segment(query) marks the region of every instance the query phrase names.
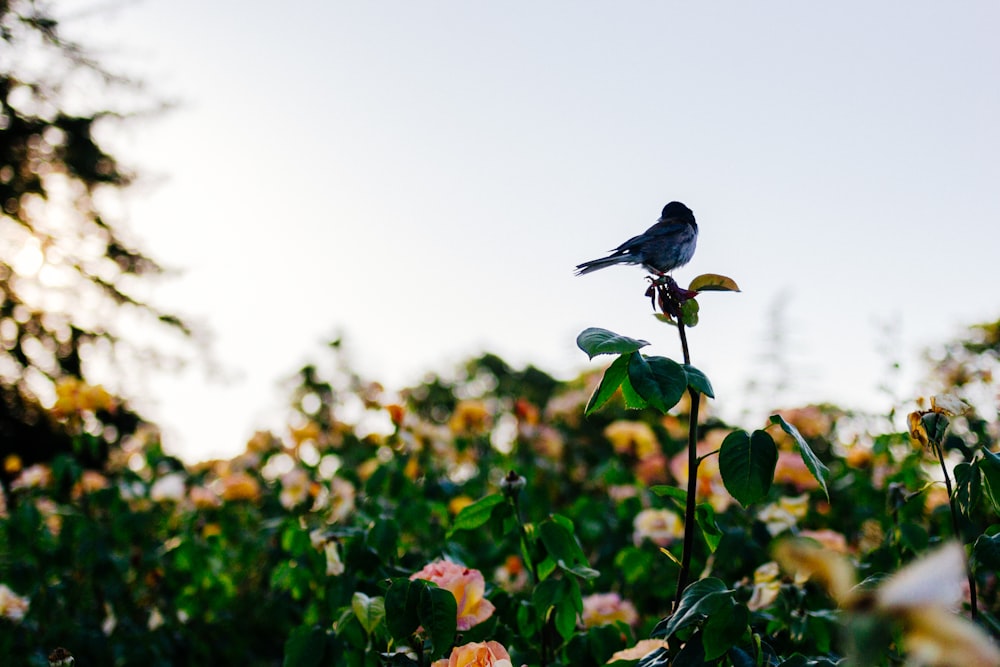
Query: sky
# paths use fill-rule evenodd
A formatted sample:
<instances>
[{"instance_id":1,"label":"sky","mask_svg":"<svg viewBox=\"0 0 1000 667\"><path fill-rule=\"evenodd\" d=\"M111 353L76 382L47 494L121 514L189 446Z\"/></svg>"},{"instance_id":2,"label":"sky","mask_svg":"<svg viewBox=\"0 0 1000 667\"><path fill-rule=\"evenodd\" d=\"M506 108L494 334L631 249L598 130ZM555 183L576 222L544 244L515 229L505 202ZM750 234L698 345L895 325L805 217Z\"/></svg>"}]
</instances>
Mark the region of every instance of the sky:
<instances>
[{"instance_id":1,"label":"sky","mask_svg":"<svg viewBox=\"0 0 1000 667\"><path fill-rule=\"evenodd\" d=\"M188 460L235 455L257 428L281 429L290 392L282 383L304 363L324 357L323 342L342 335L351 365L391 389L415 384L429 371L446 373L469 356L492 350L516 366L532 363L564 379L595 365L574 344L581 329L598 326L652 342L650 353L680 358L676 332L653 319L641 268L620 266L577 278L572 269L649 227L669 200L691 206L701 229L697 254L674 275L682 285L703 272L735 278L743 292L701 296L701 322L689 335L693 363L710 377L723 415L824 400L862 409L886 409L888 399L877 387L888 382L903 400L912 399L923 370L921 351L959 334L967 324L997 319L1000 302L1000 8L995 2L691 3L669 2L303 2L144 0L85 17L70 27L103 58L145 80L151 92L177 102L172 112L116 129L108 142L147 178L129 193L123 213L137 241L178 274L158 283L151 298L211 331L213 363L146 377L137 405L163 427L165 446ZM777 348L789 384L778 392L773 355Z\"/></svg>"}]
</instances>

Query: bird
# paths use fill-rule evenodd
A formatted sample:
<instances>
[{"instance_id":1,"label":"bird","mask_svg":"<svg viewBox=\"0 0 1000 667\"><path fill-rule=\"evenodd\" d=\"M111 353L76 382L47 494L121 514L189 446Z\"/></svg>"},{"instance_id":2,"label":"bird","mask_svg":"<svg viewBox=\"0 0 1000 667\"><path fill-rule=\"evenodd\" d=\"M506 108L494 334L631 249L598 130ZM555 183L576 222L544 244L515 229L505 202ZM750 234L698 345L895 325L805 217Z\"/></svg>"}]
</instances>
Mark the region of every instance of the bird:
<instances>
[{"instance_id":1,"label":"bird","mask_svg":"<svg viewBox=\"0 0 1000 667\"><path fill-rule=\"evenodd\" d=\"M576 275L582 275L617 264L640 264L650 272L659 275L664 275L677 268L686 264L692 259L696 246L698 234L698 228L693 212L683 203L673 201L665 205L660 217L655 224L641 234L630 238L616 248L606 257L585 262L576 266Z\"/></svg>"}]
</instances>

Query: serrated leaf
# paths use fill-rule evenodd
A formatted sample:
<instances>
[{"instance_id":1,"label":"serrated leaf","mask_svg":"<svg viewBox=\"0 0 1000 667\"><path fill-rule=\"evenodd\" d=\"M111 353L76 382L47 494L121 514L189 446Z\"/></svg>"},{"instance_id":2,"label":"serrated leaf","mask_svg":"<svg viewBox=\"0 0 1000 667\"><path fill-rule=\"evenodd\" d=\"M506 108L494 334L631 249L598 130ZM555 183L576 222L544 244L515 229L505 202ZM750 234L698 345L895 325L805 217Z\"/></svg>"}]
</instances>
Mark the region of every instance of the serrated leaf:
<instances>
[{"instance_id":1,"label":"serrated leaf","mask_svg":"<svg viewBox=\"0 0 1000 667\"><path fill-rule=\"evenodd\" d=\"M577 336L577 346L592 359L596 356L603 354L622 354L634 352L648 345L647 341L629 338L601 328L592 327L586 329Z\"/></svg>"},{"instance_id":2,"label":"serrated leaf","mask_svg":"<svg viewBox=\"0 0 1000 667\"><path fill-rule=\"evenodd\" d=\"M633 354L629 362L628 369L628 377L632 386L638 394L653 407L665 414L678 403L687 387L687 376L680 364L664 357L645 357L640 354Z\"/></svg>"},{"instance_id":3,"label":"serrated leaf","mask_svg":"<svg viewBox=\"0 0 1000 667\"><path fill-rule=\"evenodd\" d=\"M820 485L828 500L829 494L826 479L829 474L829 470L819 459L795 426L791 425L781 415L772 415L769 421L780 426L784 432L791 436L797 445L801 457L807 468Z\"/></svg>"},{"instance_id":4,"label":"serrated leaf","mask_svg":"<svg viewBox=\"0 0 1000 667\"><path fill-rule=\"evenodd\" d=\"M449 538L456 532L460 530L475 530L486 524L490 520L493 511L496 506L504 502L503 494L491 494L465 507L460 510L447 534Z\"/></svg>"},{"instance_id":5,"label":"serrated leaf","mask_svg":"<svg viewBox=\"0 0 1000 667\"><path fill-rule=\"evenodd\" d=\"M726 291L739 292L741 291L736 283L733 279L717 274L703 274L694 278L689 285L688 290L700 292L706 291Z\"/></svg>"},{"instance_id":6,"label":"serrated leaf","mask_svg":"<svg viewBox=\"0 0 1000 667\"><path fill-rule=\"evenodd\" d=\"M589 415L607 403L627 379L628 364L633 352L621 355L614 360L606 370L598 387L585 408L585 415Z\"/></svg>"},{"instance_id":7,"label":"serrated leaf","mask_svg":"<svg viewBox=\"0 0 1000 667\"><path fill-rule=\"evenodd\" d=\"M764 498L770 490L778 457L777 448L771 436L764 431L758 430L751 435L743 431L734 431L725 438L719 451L719 468L726 490L745 508Z\"/></svg>"},{"instance_id":8,"label":"serrated leaf","mask_svg":"<svg viewBox=\"0 0 1000 667\"><path fill-rule=\"evenodd\" d=\"M710 398L715 398L713 389L706 375L700 370L688 364L681 365L687 376L687 382L689 387Z\"/></svg>"},{"instance_id":9,"label":"serrated leaf","mask_svg":"<svg viewBox=\"0 0 1000 667\"><path fill-rule=\"evenodd\" d=\"M366 634L371 634L385 616L385 610L384 599L381 597L370 597L361 592L355 592L352 598L351 606L355 616L365 630Z\"/></svg>"}]
</instances>

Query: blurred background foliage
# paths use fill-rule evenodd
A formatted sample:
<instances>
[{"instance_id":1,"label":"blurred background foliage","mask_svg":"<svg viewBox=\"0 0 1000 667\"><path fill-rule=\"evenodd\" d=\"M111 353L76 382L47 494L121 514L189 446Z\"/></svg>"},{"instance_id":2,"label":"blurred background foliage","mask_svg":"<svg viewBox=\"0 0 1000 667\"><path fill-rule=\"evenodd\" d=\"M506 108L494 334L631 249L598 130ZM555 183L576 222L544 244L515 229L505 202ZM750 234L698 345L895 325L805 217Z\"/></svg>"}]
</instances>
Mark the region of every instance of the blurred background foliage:
<instances>
[{"instance_id":1,"label":"blurred background foliage","mask_svg":"<svg viewBox=\"0 0 1000 667\"><path fill-rule=\"evenodd\" d=\"M44 461L77 445L76 459L89 465L99 465L107 455L106 443L115 447L143 421L122 398L95 391L83 398L75 395L97 364L114 364L123 369L142 357L148 361L161 352L143 346L141 337L122 333L139 321L186 338L192 331L178 316L158 309L144 297L145 283L164 271L160 264L133 243L123 222L114 213L114 194L133 183L136 176L102 147L101 131L138 114L155 112L163 105L149 103L138 83L103 68L80 44L65 40L48 3L17 0L0 3L0 297L0 455L17 454L23 461ZM94 403L86 421L65 420L53 404L80 399Z\"/></svg>"}]
</instances>

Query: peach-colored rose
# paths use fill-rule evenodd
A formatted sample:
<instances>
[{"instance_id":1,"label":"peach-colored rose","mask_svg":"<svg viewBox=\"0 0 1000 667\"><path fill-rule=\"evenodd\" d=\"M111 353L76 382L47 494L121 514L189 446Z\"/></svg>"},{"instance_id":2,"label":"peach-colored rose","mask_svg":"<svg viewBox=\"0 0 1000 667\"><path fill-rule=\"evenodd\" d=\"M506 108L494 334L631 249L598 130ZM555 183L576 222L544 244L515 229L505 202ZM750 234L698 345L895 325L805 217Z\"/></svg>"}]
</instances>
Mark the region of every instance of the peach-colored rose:
<instances>
[{"instance_id":1,"label":"peach-colored rose","mask_svg":"<svg viewBox=\"0 0 1000 667\"><path fill-rule=\"evenodd\" d=\"M221 497L227 501L236 501L243 500L256 501L260 496L260 485L256 478L245 472L237 472L224 477L221 481Z\"/></svg>"},{"instance_id":2,"label":"peach-colored rose","mask_svg":"<svg viewBox=\"0 0 1000 667\"><path fill-rule=\"evenodd\" d=\"M800 492L819 488L819 483L808 469L800 454L792 451L782 450L779 454L774 475L774 484L791 484Z\"/></svg>"},{"instance_id":3,"label":"peach-colored rose","mask_svg":"<svg viewBox=\"0 0 1000 667\"><path fill-rule=\"evenodd\" d=\"M668 645L665 640L655 639L642 639L634 646L617 652L612 655L609 662L613 662L621 660L639 660L651 653L661 648L666 649Z\"/></svg>"},{"instance_id":4,"label":"peach-colored rose","mask_svg":"<svg viewBox=\"0 0 1000 667\"><path fill-rule=\"evenodd\" d=\"M819 530L803 530L799 532L799 536L809 538L815 540L829 550L847 555L849 551L846 539L841 533L828 529L821 529Z\"/></svg>"},{"instance_id":5,"label":"peach-colored rose","mask_svg":"<svg viewBox=\"0 0 1000 667\"><path fill-rule=\"evenodd\" d=\"M457 630L462 631L467 630L492 616L495 609L494 605L484 597L485 589L485 581L481 572L447 560L438 560L427 565L420 571L412 575L410 579L420 579L432 582L453 594L457 603Z\"/></svg>"},{"instance_id":6,"label":"peach-colored rose","mask_svg":"<svg viewBox=\"0 0 1000 667\"><path fill-rule=\"evenodd\" d=\"M584 628L589 628L602 625L609 625L620 621L632 626L636 625L639 619L637 611L632 603L622 599L618 593L604 593L592 594L583 598L582 624Z\"/></svg>"},{"instance_id":7,"label":"peach-colored rose","mask_svg":"<svg viewBox=\"0 0 1000 667\"><path fill-rule=\"evenodd\" d=\"M645 538L660 546L665 547L673 541L682 537L684 533L683 520L676 513L663 509L645 509L638 513L633 521L634 526L633 541L638 547Z\"/></svg>"},{"instance_id":8,"label":"peach-colored rose","mask_svg":"<svg viewBox=\"0 0 1000 667\"><path fill-rule=\"evenodd\" d=\"M616 453L632 455L640 460L660 451L660 446L652 429L649 425L643 422L624 420L620 420L611 423L604 429L604 435L611 443Z\"/></svg>"},{"instance_id":9,"label":"peach-colored rose","mask_svg":"<svg viewBox=\"0 0 1000 667\"><path fill-rule=\"evenodd\" d=\"M488 641L481 643L475 642L455 647L448 659L441 659L432 663L431 667L513 667L509 653L502 645L495 641Z\"/></svg>"}]
</instances>

